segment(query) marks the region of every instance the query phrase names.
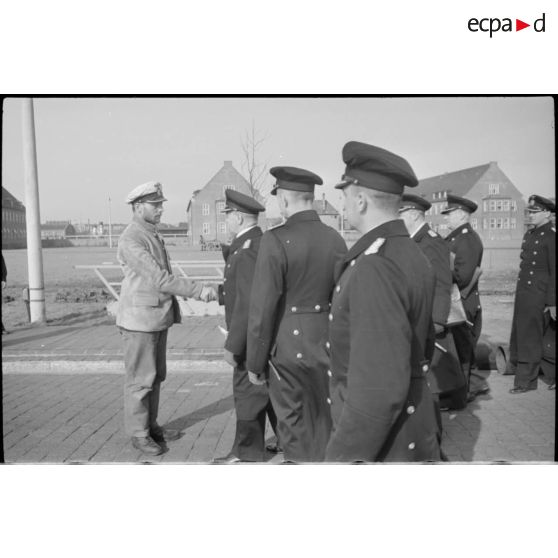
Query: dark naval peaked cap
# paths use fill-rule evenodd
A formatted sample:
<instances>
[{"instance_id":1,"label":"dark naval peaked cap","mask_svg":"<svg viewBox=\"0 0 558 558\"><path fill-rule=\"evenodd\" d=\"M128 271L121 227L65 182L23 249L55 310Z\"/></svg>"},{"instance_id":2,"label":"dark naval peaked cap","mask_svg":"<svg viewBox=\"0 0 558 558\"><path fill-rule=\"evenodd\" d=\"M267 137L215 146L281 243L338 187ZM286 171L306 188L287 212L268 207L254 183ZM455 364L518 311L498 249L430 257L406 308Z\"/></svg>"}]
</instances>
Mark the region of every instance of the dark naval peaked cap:
<instances>
[{"instance_id":1,"label":"dark naval peaked cap","mask_svg":"<svg viewBox=\"0 0 558 558\"><path fill-rule=\"evenodd\" d=\"M417 195L405 193L402 197L399 210L399 214L407 210L414 209L425 212L431 208L431 203L423 197Z\"/></svg>"},{"instance_id":2,"label":"dark naval peaked cap","mask_svg":"<svg viewBox=\"0 0 558 558\"><path fill-rule=\"evenodd\" d=\"M528 212L537 212L546 211L555 212L555 203L548 199L538 195L531 195L528 200L528 204L527 209Z\"/></svg>"},{"instance_id":3,"label":"dark naval peaked cap","mask_svg":"<svg viewBox=\"0 0 558 558\"><path fill-rule=\"evenodd\" d=\"M361 142L351 141L344 145L342 152L342 157L347 166L341 181L335 188L342 189L352 184L363 187L394 194L402 194L405 186L414 187L418 186L418 180L410 164L403 158L387 150Z\"/></svg>"},{"instance_id":4,"label":"dark naval peaked cap","mask_svg":"<svg viewBox=\"0 0 558 558\"><path fill-rule=\"evenodd\" d=\"M226 206L222 212L227 213L233 211L238 211L244 213L256 215L260 212L265 211L265 207L255 200L254 198L231 189L225 189Z\"/></svg>"},{"instance_id":5,"label":"dark naval peaked cap","mask_svg":"<svg viewBox=\"0 0 558 558\"><path fill-rule=\"evenodd\" d=\"M449 193L447 195L447 207L441 211L441 214L447 214L457 209L461 209L469 213L473 213L477 210L478 206L474 201L453 194Z\"/></svg>"},{"instance_id":6,"label":"dark naval peaked cap","mask_svg":"<svg viewBox=\"0 0 558 558\"><path fill-rule=\"evenodd\" d=\"M276 195L277 189L280 188L288 190L303 192L313 192L315 184L322 185L323 181L321 177L310 171L295 167L281 166L277 166L270 169L270 174L276 178L276 183L271 191L271 195Z\"/></svg>"}]
</instances>

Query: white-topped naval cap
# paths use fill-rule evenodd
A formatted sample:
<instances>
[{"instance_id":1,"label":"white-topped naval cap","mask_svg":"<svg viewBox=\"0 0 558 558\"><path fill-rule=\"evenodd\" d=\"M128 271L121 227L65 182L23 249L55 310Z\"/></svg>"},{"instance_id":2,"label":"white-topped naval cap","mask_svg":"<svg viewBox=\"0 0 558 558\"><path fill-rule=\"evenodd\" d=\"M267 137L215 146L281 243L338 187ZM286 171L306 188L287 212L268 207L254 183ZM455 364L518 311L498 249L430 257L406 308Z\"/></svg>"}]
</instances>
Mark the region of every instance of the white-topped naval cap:
<instances>
[{"instance_id":1,"label":"white-topped naval cap","mask_svg":"<svg viewBox=\"0 0 558 558\"><path fill-rule=\"evenodd\" d=\"M125 202L129 204L140 201L154 203L165 201L168 200L163 196L161 183L155 181L151 181L140 185L133 189L128 195Z\"/></svg>"}]
</instances>

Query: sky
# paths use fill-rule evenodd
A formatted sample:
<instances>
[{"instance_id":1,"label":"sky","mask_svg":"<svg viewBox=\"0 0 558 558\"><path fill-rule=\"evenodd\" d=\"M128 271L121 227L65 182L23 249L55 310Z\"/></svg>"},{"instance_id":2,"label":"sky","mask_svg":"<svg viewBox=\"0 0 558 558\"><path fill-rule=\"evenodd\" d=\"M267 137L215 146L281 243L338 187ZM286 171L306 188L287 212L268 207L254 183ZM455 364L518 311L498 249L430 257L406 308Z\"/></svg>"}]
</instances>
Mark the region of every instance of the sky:
<instances>
[{"instance_id":1,"label":"sky","mask_svg":"<svg viewBox=\"0 0 558 558\"><path fill-rule=\"evenodd\" d=\"M41 220L70 220L74 222L108 222L110 212L113 224L129 222L130 210L124 201L128 192L138 185L151 180L161 181L167 199L163 221L172 225L186 220L186 208L194 190L202 188L229 159L242 174L242 139L253 125L259 138L264 138L257 155L259 161L269 166L286 165L307 168L324 178L324 186L316 189L317 198L324 194L335 207L341 208L341 195L333 188L345 170L340 151L347 140L363 141L393 151L409 161L419 179L496 161L501 169L525 196L535 193L548 197L555 196L554 123L554 105L551 97L483 97L273 98L38 98L34 100ZM2 185L25 204L22 151L22 101L18 98L6 98L3 105L2 133ZM274 197L269 197L268 214L277 213ZM267 186L273 184L273 177L268 175Z\"/></svg>"}]
</instances>

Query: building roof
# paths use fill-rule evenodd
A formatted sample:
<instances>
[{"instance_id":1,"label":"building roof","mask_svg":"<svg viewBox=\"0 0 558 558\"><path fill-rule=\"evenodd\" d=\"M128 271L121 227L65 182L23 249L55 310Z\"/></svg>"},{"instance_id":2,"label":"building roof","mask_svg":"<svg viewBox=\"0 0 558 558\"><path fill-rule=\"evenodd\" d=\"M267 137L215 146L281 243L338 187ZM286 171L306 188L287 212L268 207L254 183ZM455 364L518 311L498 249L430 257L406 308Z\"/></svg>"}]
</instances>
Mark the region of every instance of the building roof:
<instances>
[{"instance_id":1,"label":"building roof","mask_svg":"<svg viewBox=\"0 0 558 558\"><path fill-rule=\"evenodd\" d=\"M431 177L420 180L415 192L429 197L436 192L447 191L457 195L465 196L480 179L490 167L491 163L486 164L457 171Z\"/></svg>"},{"instance_id":2,"label":"building roof","mask_svg":"<svg viewBox=\"0 0 558 558\"><path fill-rule=\"evenodd\" d=\"M2 207L8 207L12 209L19 209L25 211L25 208L23 204L9 192L6 188L2 187Z\"/></svg>"},{"instance_id":3,"label":"building roof","mask_svg":"<svg viewBox=\"0 0 558 558\"><path fill-rule=\"evenodd\" d=\"M320 215L339 215L339 212L326 200L324 195L323 199L314 200L313 205L313 209Z\"/></svg>"}]
</instances>

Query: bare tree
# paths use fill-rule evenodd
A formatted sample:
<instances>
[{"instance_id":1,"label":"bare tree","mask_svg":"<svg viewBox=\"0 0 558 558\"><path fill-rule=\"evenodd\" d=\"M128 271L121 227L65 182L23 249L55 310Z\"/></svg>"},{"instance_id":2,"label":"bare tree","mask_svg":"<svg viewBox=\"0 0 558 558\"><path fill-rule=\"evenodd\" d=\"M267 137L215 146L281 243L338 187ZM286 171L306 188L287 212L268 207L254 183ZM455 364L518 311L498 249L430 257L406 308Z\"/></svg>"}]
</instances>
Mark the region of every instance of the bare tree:
<instances>
[{"instance_id":1,"label":"bare tree","mask_svg":"<svg viewBox=\"0 0 558 558\"><path fill-rule=\"evenodd\" d=\"M267 163L262 163L259 157L258 152L264 142L267 138L259 134L256 129L254 121L252 121L252 125L250 130L245 131L241 144L243 155L243 159L241 166L243 172L249 184L251 195L261 203L265 205L269 194L266 182L268 166Z\"/></svg>"}]
</instances>

